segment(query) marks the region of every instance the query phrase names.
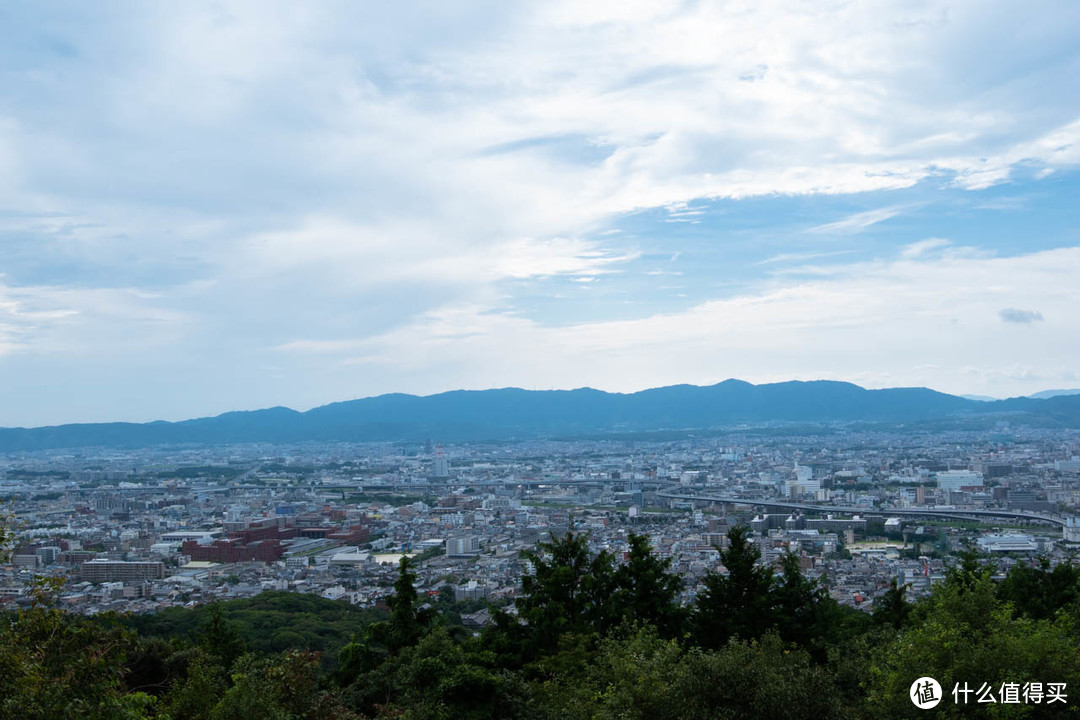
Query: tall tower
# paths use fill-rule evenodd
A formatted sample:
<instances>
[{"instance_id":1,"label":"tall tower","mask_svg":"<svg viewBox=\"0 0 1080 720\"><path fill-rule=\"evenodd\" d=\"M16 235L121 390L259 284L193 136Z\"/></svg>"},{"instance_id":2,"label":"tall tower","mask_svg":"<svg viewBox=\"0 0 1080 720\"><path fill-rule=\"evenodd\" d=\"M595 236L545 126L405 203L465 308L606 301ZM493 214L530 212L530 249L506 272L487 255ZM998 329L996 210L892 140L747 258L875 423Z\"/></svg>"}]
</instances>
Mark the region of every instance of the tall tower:
<instances>
[{"instance_id":1,"label":"tall tower","mask_svg":"<svg viewBox=\"0 0 1080 720\"><path fill-rule=\"evenodd\" d=\"M436 455L434 461L434 476L437 478L445 478L449 477L449 464L447 459L443 453L442 447L438 446L436 449Z\"/></svg>"}]
</instances>

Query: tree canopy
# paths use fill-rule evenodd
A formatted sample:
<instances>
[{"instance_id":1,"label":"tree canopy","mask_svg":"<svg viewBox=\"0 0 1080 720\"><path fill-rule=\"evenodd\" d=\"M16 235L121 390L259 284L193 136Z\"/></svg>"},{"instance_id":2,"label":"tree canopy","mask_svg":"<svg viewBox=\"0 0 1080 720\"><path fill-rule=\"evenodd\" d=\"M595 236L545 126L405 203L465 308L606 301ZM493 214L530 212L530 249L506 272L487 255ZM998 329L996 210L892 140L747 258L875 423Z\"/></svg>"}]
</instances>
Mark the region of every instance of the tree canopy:
<instances>
[{"instance_id":1,"label":"tree canopy","mask_svg":"<svg viewBox=\"0 0 1080 720\"><path fill-rule=\"evenodd\" d=\"M452 598L422 604L411 563L402 561L386 614L367 612L312 596L265 593L253 599L135 617L77 617L52 608L49 583L41 584L33 606L6 615L0 625L0 719L77 717L175 720L409 718L585 719L838 718L922 717L907 695L913 680L927 675L938 679L947 697L934 716L959 717L981 714L988 706L952 702L951 689L988 685L996 694L1029 681L1080 687L1080 573L1074 565L1018 564L998 583L992 565L966 551L928 597L909 603L906 587L894 581L877 601L873 616L840 606L803 571L799 556L786 553L775 568L764 565L747 528L734 528L720 552L721 567L705 576L695 598L684 597L685 584L643 536L630 535L625 554L594 547L588 535L572 532L539 544L523 557L529 562L512 609L492 609L495 625L477 634L460 627ZM986 712L995 717L1051 718L1067 716L1073 704L996 704Z\"/></svg>"}]
</instances>

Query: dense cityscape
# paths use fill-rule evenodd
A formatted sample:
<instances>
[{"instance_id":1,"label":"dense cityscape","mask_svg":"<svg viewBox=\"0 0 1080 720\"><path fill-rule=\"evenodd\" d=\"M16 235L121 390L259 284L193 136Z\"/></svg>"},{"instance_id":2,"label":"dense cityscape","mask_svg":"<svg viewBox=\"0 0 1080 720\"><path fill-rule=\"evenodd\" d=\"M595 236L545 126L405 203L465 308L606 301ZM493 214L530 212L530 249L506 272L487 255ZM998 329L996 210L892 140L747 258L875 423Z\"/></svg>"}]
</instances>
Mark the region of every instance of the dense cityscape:
<instances>
[{"instance_id":1,"label":"dense cityscape","mask_svg":"<svg viewBox=\"0 0 1080 720\"><path fill-rule=\"evenodd\" d=\"M1000 576L1017 562L1047 558L1052 565L1075 560L1080 540L1080 432L1001 427L991 433L829 433L810 435L727 434L665 441L611 439L447 445L428 443L256 445L119 451L91 449L12 454L0 459L0 496L6 497L15 533L8 562L0 571L0 598L9 607L31 604L31 586L43 576L63 579L60 604L73 613L140 613L253 596L268 590L313 594L362 607L385 607L402 555L413 558L420 590L434 596L450 585L457 600L484 600L504 606L518 595L524 564L520 553L570 530L587 533L590 548L625 557L629 533L648 535L653 551L686 580L679 602L691 604L706 573L724 570L718 557L732 526L748 524L764 565L778 566L785 552L797 553L802 568L840 603L870 612L893 580L909 587L909 598L924 596L961 551L973 549L994 560ZM464 619L475 629L491 621L483 608Z\"/></svg>"}]
</instances>

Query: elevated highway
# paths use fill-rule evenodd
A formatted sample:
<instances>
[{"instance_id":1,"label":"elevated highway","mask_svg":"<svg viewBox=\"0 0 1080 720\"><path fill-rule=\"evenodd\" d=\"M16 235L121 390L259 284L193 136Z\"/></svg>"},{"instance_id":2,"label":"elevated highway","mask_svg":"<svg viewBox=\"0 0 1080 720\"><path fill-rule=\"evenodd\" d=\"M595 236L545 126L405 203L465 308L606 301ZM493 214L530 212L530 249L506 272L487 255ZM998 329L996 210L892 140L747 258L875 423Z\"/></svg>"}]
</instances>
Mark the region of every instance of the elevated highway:
<instances>
[{"instance_id":1,"label":"elevated highway","mask_svg":"<svg viewBox=\"0 0 1080 720\"><path fill-rule=\"evenodd\" d=\"M325 483L313 485L314 489L365 491L440 490L462 487L536 487L547 486L551 487L600 486L627 484L627 479L588 478L535 479L527 478L499 478L487 480L468 479L464 480L453 479L449 480L441 479L431 482L376 483L363 481L355 482ZM654 480L638 481L638 485L654 487L659 485Z\"/></svg>"},{"instance_id":2,"label":"elevated highway","mask_svg":"<svg viewBox=\"0 0 1080 720\"><path fill-rule=\"evenodd\" d=\"M870 508L854 506L826 505L795 502L769 498L747 498L730 495L687 493L684 488L676 486L657 491L658 496L670 499L689 500L761 506L768 508L798 510L806 512L823 513L855 514L862 515L869 513L893 516L944 517L968 519L989 518L1006 518L1047 523L1065 527L1067 523L1065 516L1050 515L1037 513L994 509L973 509L969 510L924 508Z\"/></svg>"}]
</instances>

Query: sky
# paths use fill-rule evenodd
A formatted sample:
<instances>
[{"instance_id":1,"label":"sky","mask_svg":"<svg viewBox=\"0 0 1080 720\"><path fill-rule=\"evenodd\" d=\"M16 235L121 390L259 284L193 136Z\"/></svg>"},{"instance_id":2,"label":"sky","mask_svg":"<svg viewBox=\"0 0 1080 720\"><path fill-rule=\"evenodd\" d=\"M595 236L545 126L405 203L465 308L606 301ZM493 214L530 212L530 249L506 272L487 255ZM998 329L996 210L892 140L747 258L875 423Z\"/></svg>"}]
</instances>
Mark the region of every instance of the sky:
<instances>
[{"instance_id":1,"label":"sky","mask_svg":"<svg viewBox=\"0 0 1080 720\"><path fill-rule=\"evenodd\" d=\"M888 2L561 2L61 2L0 4L0 426L31 426L69 422L171 420L280 405L298 408L390 392L427 394L460 388L595 388L624 393L669 384L834 379L871 387L924 386L952 393L1007 397L1080 384L1080 2Z\"/></svg>"}]
</instances>

